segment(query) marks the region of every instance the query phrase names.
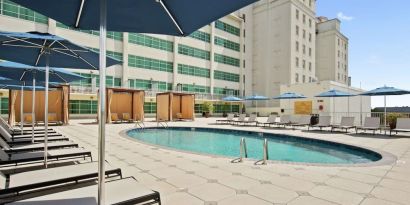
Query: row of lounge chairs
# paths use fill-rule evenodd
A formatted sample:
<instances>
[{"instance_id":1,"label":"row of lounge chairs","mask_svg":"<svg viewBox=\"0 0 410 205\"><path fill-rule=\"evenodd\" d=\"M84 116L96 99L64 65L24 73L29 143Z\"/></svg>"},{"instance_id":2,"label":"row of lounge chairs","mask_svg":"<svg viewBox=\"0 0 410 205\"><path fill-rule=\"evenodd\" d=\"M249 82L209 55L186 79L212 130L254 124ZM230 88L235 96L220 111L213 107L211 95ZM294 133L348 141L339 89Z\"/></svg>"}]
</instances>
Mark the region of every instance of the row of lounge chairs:
<instances>
[{"instance_id":1,"label":"row of lounge chairs","mask_svg":"<svg viewBox=\"0 0 410 205\"><path fill-rule=\"evenodd\" d=\"M69 160L77 164L63 165L45 169L39 169L38 166L31 167L30 171L18 172L17 170L26 169L28 165L42 165L44 154L44 129L35 129L35 142L31 142L31 130L21 130L10 126L0 117L0 169L11 168L15 171L7 172L0 171L0 204L6 203L17 204L96 204L97 193L97 185L91 185L84 183L83 187L73 189L72 185L84 182L92 182L96 180L98 175L98 162L93 162L91 152L79 147L75 142L51 129L49 131L53 136L49 138L55 140L48 143L48 159L57 163ZM160 196L158 192L149 189L141 185L132 177L123 178L121 169L111 166L107 161L105 165L106 169L105 174L107 178L111 178L106 183L106 204L160 204ZM24 195L26 199L16 201L15 196ZM64 191L54 191L55 186L67 189ZM44 190L55 192L45 194ZM87 158L91 159L86 161L79 161ZM23 136L18 134L23 132Z\"/></svg>"},{"instance_id":2,"label":"row of lounge chairs","mask_svg":"<svg viewBox=\"0 0 410 205\"><path fill-rule=\"evenodd\" d=\"M363 126L355 126L355 117L342 117L340 124L331 124L331 116L319 116L319 120L317 124L312 124L311 116L309 115L293 116L295 115L284 115L279 117L279 118L275 115L270 115L266 122L261 122L257 121L256 115L252 114L246 120L246 115L242 114L235 120L233 114L229 114L227 119L221 120L217 120L216 124L246 125L252 125L260 127L269 127L273 126L282 127L289 127L293 128L300 127L307 127L308 130L313 129L317 129L322 130L327 127L330 131L341 130L347 132L351 129L355 129L355 132L364 131L362 132L372 131L374 134L382 129L380 125L380 118L376 117L367 117L365 118ZM398 118L397 121L396 128L390 130L390 135L394 132L410 132L410 118Z\"/></svg>"},{"instance_id":3,"label":"row of lounge chairs","mask_svg":"<svg viewBox=\"0 0 410 205\"><path fill-rule=\"evenodd\" d=\"M111 113L111 121L114 123L132 122L133 122L133 118L132 120L130 113L122 113L120 118L118 114L118 113Z\"/></svg>"}]
</instances>

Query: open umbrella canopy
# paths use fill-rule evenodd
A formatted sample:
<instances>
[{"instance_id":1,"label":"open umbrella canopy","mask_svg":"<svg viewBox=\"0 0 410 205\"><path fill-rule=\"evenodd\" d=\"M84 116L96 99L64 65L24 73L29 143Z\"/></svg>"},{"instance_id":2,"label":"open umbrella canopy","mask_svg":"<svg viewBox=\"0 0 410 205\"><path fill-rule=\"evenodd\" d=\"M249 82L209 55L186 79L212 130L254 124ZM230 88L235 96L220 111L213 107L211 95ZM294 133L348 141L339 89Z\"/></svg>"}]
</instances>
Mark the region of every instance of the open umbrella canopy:
<instances>
[{"instance_id":1,"label":"open umbrella canopy","mask_svg":"<svg viewBox=\"0 0 410 205\"><path fill-rule=\"evenodd\" d=\"M6 61L2 61L4 62L0 62L0 76L17 81L24 81L26 86L30 84L35 76L36 81L45 82L45 75L46 69L43 67L36 67L14 62ZM50 72L49 81L56 83L67 83L84 79L83 77L77 74L73 73L61 68L50 68ZM1 83L4 84L6 83Z\"/></svg>"},{"instance_id":2,"label":"open umbrella canopy","mask_svg":"<svg viewBox=\"0 0 410 205\"><path fill-rule=\"evenodd\" d=\"M186 36L207 24L250 4L257 0L116 0L118 1L109 0L107 3L107 30L112 31L128 32L149 33ZM100 30L100 18L100 0L89 0L85 1L75 0L61 0L57 1L53 0L12 0L13 2L29 8L42 14L71 27L89 30Z\"/></svg>"},{"instance_id":3,"label":"open umbrella canopy","mask_svg":"<svg viewBox=\"0 0 410 205\"><path fill-rule=\"evenodd\" d=\"M360 95L367 96L377 96L394 95L401 95L410 94L410 91L400 89L392 87L383 86L383 87L376 88L376 89L365 92L360 94Z\"/></svg>"},{"instance_id":4,"label":"open umbrella canopy","mask_svg":"<svg viewBox=\"0 0 410 205\"><path fill-rule=\"evenodd\" d=\"M287 92L285 93L275 97L272 98L275 99L280 100L283 99L300 99L307 98L304 95L291 92Z\"/></svg>"},{"instance_id":5,"label":"open umbrella canopy","mask_svg":"<svg viewBox=\"0 0 410 205\"><path fill-rule=\"evenodd\" d=\"M233 96L230 96L222 98L222 101L229 102L236 102L243 101L243 99Z\"/></svg>"},{"instance_id":6,"label":"open umbrella canopy","mask_svg":"<svg viewBox=\"0 0 410 205\"><path fill-rule=\"evenodd\" d=\"M63 38L46 33L30 32L32 33L6 32L0 32L0 59L2 59L17 62L32 66L44 67L47 66L47 55L49 58L48 66L55 67L85 69L91 69L98 70L98 53L87 48L75 44ZM119 64L120 62L110 57L107 57L107 66Z\"/></svg>"},{"instance_id":7,"label":"open umbrella canopy","mask_svg":"<svg viewBox=\"0 0 410 205\"><path fill-rule=\"evenodd\" d=\"M251 100L249 101L260 100L269 100L269 98L264 96L256 95L251 95L253 96L249 96L245 97L245 100Z\"/></svg>"},{"instance_id":8,"label":"open umbrella canopy","mask_svg":"<svg viewBox=\"0 0 410 205\"><path fill-rule=\"evenodd\" d=\"M338 90L333 89L322 93L319 93L321 94L314 96L317 97L348 97L355 96L357 95L345 92Z\"/></svg>"}]
</instances>

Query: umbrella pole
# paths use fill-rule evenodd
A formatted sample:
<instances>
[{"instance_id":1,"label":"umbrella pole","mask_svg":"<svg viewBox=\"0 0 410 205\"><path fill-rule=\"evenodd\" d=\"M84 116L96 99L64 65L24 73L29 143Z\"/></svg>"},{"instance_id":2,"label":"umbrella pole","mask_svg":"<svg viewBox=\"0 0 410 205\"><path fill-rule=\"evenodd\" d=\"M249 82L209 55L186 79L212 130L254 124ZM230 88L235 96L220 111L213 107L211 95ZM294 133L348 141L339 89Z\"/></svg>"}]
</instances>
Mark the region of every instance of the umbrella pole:
<instances>
[{"instance_id":1,"label":"umbrella pole","mask_svg":"<svg viewBox=\"0 0 410 205\"><path fill-rule=\"evenodd\" d=\"M386 95L384 95L384 125L385 129L384 127L385 133L386 135L387 120L387 114L386 99Z\"/></svg>"},{"instance_id":2,"label":"umbrella pole","mask_svg":"<svg viewBox=\"0 0 410 205\"><path fill-rule=\"evenodd\" d=\"M259 101L255 101L255 104L256 108L255 106L256 116L258 116L257 107L257 102Z\"/></svg>"},{"instance_id":3,"label":"umbrella pole","mask_svg":"<svg viewBox=\"0 0 410 205\"><path fill-rule=\"evenodd\" d=\"M36 85L35 72L33 77L33 81L32 85L33 83L32 96L32 143L34 143L34 134L35 118L35 94L36 90L35 87Z\"/></svg>"},{"instance_id":4,"label":"umbrella pole","mask_svg":"<svg viewBox=\"0 0 410 205\"><path fill-rule=\"evenodd\" d=\"M24 111L23 113L24 105L24 82L22 82L21 90L20 97L21 95L20 104L20 123L21 135L25 134L24 133L23 129L24 121Z\"/></svg>"},{"instance_id":5,"label":"umbrella pole","mask_svg":"<svg viewBox=\"0 0 410 205\"><path fill-rule=\"evenodd\" d=\"M45 58L46 56L45 79L45 100L44 119L45 128L44 153L44 163L46 169L48 165L49 164L47 164L48 148L48 102L49 78L49 51L46 51Z\"/></svg>"},{"instance_id":6,"label":"umbrella pole","mask_svg":"<svg viewBox=\"0 0 410 205\"><path fill-rule=\"evenodd\" d=\"M98 164L99 162L98 169L98 205L105 205L105 125L106 119L105 108L106 100L105 96L106 92L105 80L106 76L105 77L106 63L106 34L107 30L106 25L107 27L107 0L100 0L100 35L99 39L100 49L99 59L100 67L100 83L99 87L100 101L100 108L98 118L99 116L98 143Z\"/></svg>"},{"instance_id":7,"label":"umbrella pole","mask_svg":"<svg viewBox=\"0 0 410 205\"><path fill-rule=\"evenodd\" d=\"M350 98L348 95L347 100L348 100L347 104L347 106L348 118L350 115Z\"/></svg>"}]
</instances>

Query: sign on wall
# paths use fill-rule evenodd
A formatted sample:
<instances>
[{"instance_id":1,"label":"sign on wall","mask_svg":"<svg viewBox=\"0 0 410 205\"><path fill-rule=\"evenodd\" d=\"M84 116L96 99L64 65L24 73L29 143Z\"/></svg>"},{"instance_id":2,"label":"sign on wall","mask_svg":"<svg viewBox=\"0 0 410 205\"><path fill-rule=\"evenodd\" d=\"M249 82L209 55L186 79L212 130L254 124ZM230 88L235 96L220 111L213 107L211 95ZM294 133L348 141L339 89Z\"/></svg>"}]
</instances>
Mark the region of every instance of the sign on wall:
<instances>
[{"instance_id":1,"label":"sign on wall","mask_svg":"<svg viewBox=\"0 0 410 205\"><path fill-rule=\"evenodd\" d=\"M312 101L296 101L294 104L294 114L312 114Z\"/></svg>"}]
</instances>

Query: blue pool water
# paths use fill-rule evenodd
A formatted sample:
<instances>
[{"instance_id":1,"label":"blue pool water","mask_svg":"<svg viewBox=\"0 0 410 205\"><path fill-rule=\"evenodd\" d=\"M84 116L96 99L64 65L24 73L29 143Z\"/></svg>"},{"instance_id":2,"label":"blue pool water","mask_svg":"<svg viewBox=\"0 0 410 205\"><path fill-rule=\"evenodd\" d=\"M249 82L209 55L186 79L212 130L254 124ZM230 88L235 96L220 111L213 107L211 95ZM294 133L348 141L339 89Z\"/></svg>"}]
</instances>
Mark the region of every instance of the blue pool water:
<instances>
[{"instance_id":1,"label":"blue pool water","mask_svg":"<svg viewBox=\"0 0 410 205\"><path fill-rule=\"evenodd\" d=\"M336 164L348 164L365 163L377 161L381 159L381 155L375 152L365 149L342 144L325 141L282 135L263 133L263 135L259 133L242 131L202 128L171 128L165 129L150 128L142 130L136 129L128 131L128 136L147 143L163 146L180 150L207 154L220 155L234 158L239 156L239 145L241 137L245 137L248 154L248 158L261 159L263 155L262 151L264 138L268 138L268 146L269 160L276 160L294 162L313 163Z\"/></svg>"}]
</instances>

